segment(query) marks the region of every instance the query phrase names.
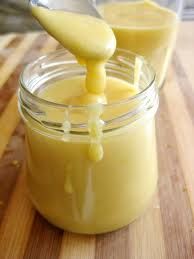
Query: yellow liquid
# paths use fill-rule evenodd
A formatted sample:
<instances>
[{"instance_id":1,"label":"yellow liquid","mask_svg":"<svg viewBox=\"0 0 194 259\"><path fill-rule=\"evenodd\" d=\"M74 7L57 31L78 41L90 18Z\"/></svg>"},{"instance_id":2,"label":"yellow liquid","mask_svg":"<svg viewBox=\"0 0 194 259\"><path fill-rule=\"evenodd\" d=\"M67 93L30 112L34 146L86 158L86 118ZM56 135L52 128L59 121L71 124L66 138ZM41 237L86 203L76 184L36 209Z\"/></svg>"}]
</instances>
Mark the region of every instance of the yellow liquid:
<instances>
[{"instance_id":1,"label":"yellow liquid","mask_svg":"<svg viewBox=\"0 0 194 259\"><path fill-rule=\"evenodd\" d=\"M99 9L102 15L105 19L112 27L117 40L117 47L129 50L143 56L152 64L155 69L159 86L164 82L167 69L175 42L178 22L177 16L174 12L162 7L151 1L138 1L136 2L123 2L109 3L99 6Z\"/></svg>"},{"instance_id":2,"label":"yellow liquid","mask_svg":"<svg viewBox=\"0 0 194 259\"><path fill-rule=\"evenodd\" d=\"M126 225L140 215L148 204L154 192L157 181L157 172L154 116L146 116L127 126L119 125L118 129L110 130L103 135L103 120L107 120L118 116L122 111L126 112L131 109L130 105L123 108L117 106L103 113L102 104L117 102L127 98L138 93L139 72L137 72L141 66L141 62L137 62L137 67L135 75L134 86L122 80L110 77L106 78L105 63L114 53L116 45L114 34L107 24L102 20L88 16L46 9L34 6L31 11L47 31L74 54L79 62L87 67L86 77L76 77L57 82L34 94L44 99L57 103L75 105L88 105L88 116L74 112L70 115L75 124L84 119L88 122L88 135L83 136L81 129L77 130L76 134L66 132L70 125L64 118L63 135L59 138L48 135L48 129L29 118L26 126L27 160L27 177L31 198L39 212L55 225L70 231L82 233L100 233L110 231ZM60 114L47 106L46 115L48 120L60 121L64 117L68 118L68 114Z\"/></svg>"},{"instance_id":3,"label":"yellow liquid","mask_svg":"<svg viewBox=\"0 0 194 259\"><path fill-rule=\"evenodd\" d=\"M119 228L127 224L136 218L146 209L155 190L157 182L157 171L154 116L150 117L145 117L129 125L113 131L108 132L104 134L101 141L104 152L102 159L97 162L91 160L88 156L88 151L89 143L87 138L79 137L79 132L77 138L70 134L68 142L61 139L52 138L46 135L46 129L29 119L26 129L27 135L27 176L29 189L33 202L42 215L55 225L59 227L70 231L82 233L101 233L111 231ZM37 95L49 101L65 104L74 97L79 96L85 92L84 83L84 77L76 77L54 83L43 90ZM107 79L105 92L108 103L111 103L135 94L137 90L126 82L116 78L108 77ZM118 112L119 107L116 107L112 110L107 112L107 118ZM53 111L48 110L47 116L55 117L56 120L58 115ZM42 133L36 130L42 130ZM76 119L77 114L74 114Z\"/></svg>"}]
</instances>

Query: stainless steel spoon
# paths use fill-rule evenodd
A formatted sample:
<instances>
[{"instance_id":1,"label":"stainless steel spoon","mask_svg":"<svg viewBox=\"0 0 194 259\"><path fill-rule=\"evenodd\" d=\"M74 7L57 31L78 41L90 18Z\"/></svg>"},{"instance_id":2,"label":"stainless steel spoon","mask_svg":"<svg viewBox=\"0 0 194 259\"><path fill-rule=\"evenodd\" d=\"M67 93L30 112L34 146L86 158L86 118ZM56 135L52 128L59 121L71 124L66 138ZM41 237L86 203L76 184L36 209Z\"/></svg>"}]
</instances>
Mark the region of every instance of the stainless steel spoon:
<instances>
[{"instance_id":1,"label":"stainless steel spoon","mask_svg":"<svg viewBox=\"0 0 194 259\"><path fill-rule=\"evenodd\" d=\"M45 7L43 8L58 10L64 10L64 11L77 13L89 15L99 18L101 18L101 17L94 5L92 0L30 0L30 4L36 6Z\"/></svg>"}]
</instances>

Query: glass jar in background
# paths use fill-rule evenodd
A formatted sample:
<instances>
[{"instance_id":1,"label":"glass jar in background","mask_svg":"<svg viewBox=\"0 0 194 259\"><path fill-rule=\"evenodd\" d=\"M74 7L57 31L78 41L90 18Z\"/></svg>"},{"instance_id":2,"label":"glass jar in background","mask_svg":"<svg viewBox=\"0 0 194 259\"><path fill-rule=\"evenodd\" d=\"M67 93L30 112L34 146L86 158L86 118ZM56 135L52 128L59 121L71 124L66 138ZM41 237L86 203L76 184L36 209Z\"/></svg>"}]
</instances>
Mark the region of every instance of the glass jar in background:
<instances>
[{"instance_id":1,"label":"glass jar in background","mask_svg":"<svg viewBox=\"0 0 194 259\"><path fill-rule=\"evenodd\" d=\"M183 0L142 0L138 1L134 0L93 0L102 16L112 27L116 36L118 48L127 49L145 57L152 65L156 72L156 79L159 87L161 87L164 82L174 46L176 38L179 18L182 10Z\"/></svg>"},{"instance_id":2,"label":"glass jar in background","mask_svg":"<svg viewBox=\"0 0 194 259\"><path fill-rule=\"evenodd\" d=\"M101 118L104 122L102 138L101 142L104 152L102 160L97 162L91 161L87 154L91 139L88 132L88 114L90 106L81 106L65 105L44 100L39 97L37 93L55 82L68 78L85 75L85 68L79 65L71 54L63 50L61 50L39 59L26 67L20 79L19 102L19 109L25 124L26 132L27 174L27 181L30 197L37 210L51 223L63 229L74 232L91 234L108 232L122 227L130 223L142 214L150 202L155 191L158 178L155 127L155 116L158 106L158 92L155 86L155 76L149 65L142 59L143 64L139 86L139 94L115 103L103 105L103 112ZM130 52L118 49L115 54L106 65L107 76L115 77L133 84L134 73L135 55ZM64 124L69 126L64 128Z\"/></svg>"}]
</instances>

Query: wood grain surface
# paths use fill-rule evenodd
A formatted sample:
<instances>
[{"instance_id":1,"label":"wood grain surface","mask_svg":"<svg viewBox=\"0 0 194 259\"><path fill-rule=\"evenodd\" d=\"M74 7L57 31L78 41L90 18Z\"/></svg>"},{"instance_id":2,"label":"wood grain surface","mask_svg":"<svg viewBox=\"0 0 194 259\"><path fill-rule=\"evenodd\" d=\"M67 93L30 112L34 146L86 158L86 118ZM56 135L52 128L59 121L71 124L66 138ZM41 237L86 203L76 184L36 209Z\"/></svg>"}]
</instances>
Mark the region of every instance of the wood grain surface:
<instances>
[{"instance_id":1,"label":"wood grain surface","mask_svg":"<svg viewBox=\"0 0 194 259\"><path fill-rule=\"evenodd\" d=\"M18 78L23 66L42 54L49 52L59 47L56 41L45 34L35 33L29 33L24 35L12 34L0 36L0 259L107 259L194 259L194 68L194 22L182 22L176 48L166 82L160 94L160 107L157 117L157 132L159 167L160 178L156 195L152 204L143 216L130 225L118 231L106 234L93 236L78 235L65 232L52 226L35 211L28 199L24 179L24 168L25 154L23 145L24 139L24 129L17 110L17 98L16 91L18 87Z\"/></svg>"}]
</instances>

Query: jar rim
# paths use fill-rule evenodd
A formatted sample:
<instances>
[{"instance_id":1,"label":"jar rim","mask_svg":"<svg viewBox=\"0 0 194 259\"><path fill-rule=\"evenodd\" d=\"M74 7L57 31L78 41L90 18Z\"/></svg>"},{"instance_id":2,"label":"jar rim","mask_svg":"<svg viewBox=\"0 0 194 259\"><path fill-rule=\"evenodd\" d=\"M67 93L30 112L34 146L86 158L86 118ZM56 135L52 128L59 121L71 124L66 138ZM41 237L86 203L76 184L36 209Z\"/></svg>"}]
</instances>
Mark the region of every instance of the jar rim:
<instances>
[{"instance_id":1,"label":"jar rim","mask_svg":"<svg viewBox=\"0 0 194 259\"><path fill-rule=\"evenodd\" d=\"M82 108L86 108L90 106L92 105L90 104L78 105L67 104L63 104L51 101L46 100L37 95L36 95L32 92L26 87L26 83L24 81L24 76L25 72L35 65L45 60L49 57L52 57L52 55L61 54L67 54L70 52L65 49L58 49L60 50L53 51L48 54L44 55L41 56L24 67L23 71L21 72L19 80L22 90L34 100L39 103L55 108L66 108L70 107L74 109L78 108L78 109ZM155 81L156 76L151 64L141 56L131 51L119 48L116 49L116 50L134 57L135 58L137 57L143 60L143 64L147 67L151 76L151 78L148 83L146 87L144 87L141 91L134 95L124 99L106 104L101 105L105 108L110 108L118 105L122 105L140 98L146 95L152 87ZM109 60L106 62L109 63Z\"/></svg>"}]
</instances>

